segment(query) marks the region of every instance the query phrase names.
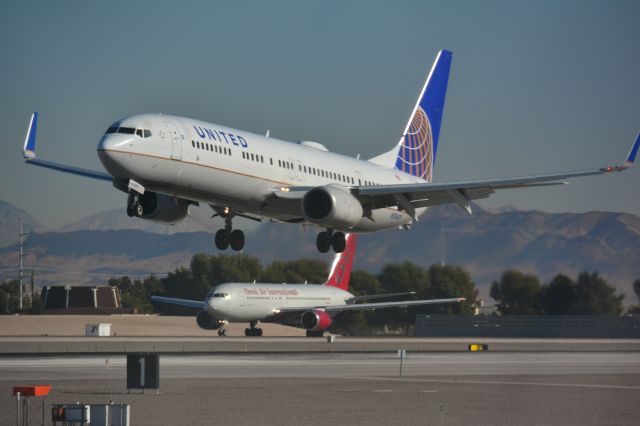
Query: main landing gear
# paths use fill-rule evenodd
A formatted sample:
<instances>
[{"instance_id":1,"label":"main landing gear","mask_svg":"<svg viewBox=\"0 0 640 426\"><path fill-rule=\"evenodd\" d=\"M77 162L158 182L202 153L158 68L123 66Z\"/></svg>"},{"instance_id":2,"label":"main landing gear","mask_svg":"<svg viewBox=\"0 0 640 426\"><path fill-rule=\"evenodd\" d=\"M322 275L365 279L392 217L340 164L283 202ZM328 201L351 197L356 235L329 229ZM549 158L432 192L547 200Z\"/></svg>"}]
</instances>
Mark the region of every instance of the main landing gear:
<instances>
[{"instance_id":1,"label":"main landing gear","mask_svg":"<svg viewBox=\"0 0 640 426\"><path fill-rule=\"evenodd\" d=\"M263 332L264 331L260 328L256 328L259 322L257 321L251 321L250 324L250 328L246 328L245 331L245 336L262 336Z\"/></svg>"},{"instance_id":2,"label":"main landing gear","mask_svg":"<svg viewBox=\"0 0 640 426\"><path fill-rule=\"evenodd\" d=\"M330 229L326 230L328 231L323 231L318 234L316 242L317 248L319 252L324 253L328 252L331 247L337 253L341 253L345 250L346 246L346 241L344 232L334 232Z\"/></svg>"},{"instance_id":3,"label":"main landing gear","mask_svg":"<svg viewBox=\"0 0 640 426\"><path fill-rule=\"evenodd\" d=\"M235 251L239 251L244 247L245 239L244 232L238 229L232 230L232 220L235 215L227 206L223 209L216 209L216 216L221 216L225 221L225 228L217 231L215 235L215 246L220 250L225 250L230 246Z\"/></svg>"}]
</instances>

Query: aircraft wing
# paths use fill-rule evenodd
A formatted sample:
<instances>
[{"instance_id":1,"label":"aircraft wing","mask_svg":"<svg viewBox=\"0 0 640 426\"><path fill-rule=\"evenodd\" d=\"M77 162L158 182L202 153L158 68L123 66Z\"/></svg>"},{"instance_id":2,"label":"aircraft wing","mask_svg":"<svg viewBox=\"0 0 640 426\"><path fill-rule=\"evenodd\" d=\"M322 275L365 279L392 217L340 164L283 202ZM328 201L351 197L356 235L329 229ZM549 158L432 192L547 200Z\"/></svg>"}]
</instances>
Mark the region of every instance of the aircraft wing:
<instances>
[{"instance_id":1,"label":"aircraft wing","mask_svg":"<svg viewBox=\"0 0 640 426\"><path fill-rule=\"evenodd\" d=\"M156 296L151 296L150 301L177 305L189 307L194 308L205 309L205 301L199 301L184 299L172 298L168 297Z\"/></svg>"},{"instance_id":2,"label":"aircraft wing","mask_svg":"<svg viewBox=\"0 0 640 426\"><path fill-rule=\"evenodd\" d=\"M391 298L403 296L415 295L416 293L413 291L409 292L390 293L371 295L359 296L355 296L345 301L349 304L352 304L357 302L361 302L366 300L370 300L387 298Z\"/></svg>"},{"instance_id":3,"label":"aircraft wing","mask_svg":"<svg viewBox=\"0 0 640 426\"><path fill-rule=\"evenodd\" d=\"M343 311L358 310L371 310L396 307L405 308L409 306L427 305L434 304L440 304L457 303L467 300L461 296L460 298L437 299L415 300L410 300L390 302L365 303L338 305L322 305L302 307L288 308L277 309L273 314L277 316L279 315L284 316L298 313L301 314L306 311L314 309L324 310L326 312L330 314L336 314Z\"/></svg>"},{"instance_id":4,"label":"aircraft wing","mask_svg":"<svg viewBox=\"0 0 640 426\"><path fill-rule=\"evenodd\" d=\"M90 178L112 182L113 178L111 175L105 172L95 171L62 164L39 159L36 158L35 150L36 148L36 138L38 118L38 112L34 112L32 115L23 148L23 155L27 164L38 166Z\"/></svg>"},{"instance_id":5,"label":"aircraft wing","mask_svg":"<svg viewBox=\"0 0 640 426\"><path fill-rule=\"evenodd\" d=\"M535 187L566 184L565 179L604 174L612 172L621 172L631 167L635 160L640 146L640 133L632 146L624 162L616 166L610 166L594 169L538 175L471 181L465 181L445 183L426 183L368 186L355 186L349 187L353 195L357 197L363 205L373 209L396 206L408 213L416 219L414 209L444 204L456 203L471 215L470 201L486 198L498 190ZM286 199L301 199L311 187L289 187L287 188L274 188L273 192L276 197Z\"/></svg>"}]
</instances>

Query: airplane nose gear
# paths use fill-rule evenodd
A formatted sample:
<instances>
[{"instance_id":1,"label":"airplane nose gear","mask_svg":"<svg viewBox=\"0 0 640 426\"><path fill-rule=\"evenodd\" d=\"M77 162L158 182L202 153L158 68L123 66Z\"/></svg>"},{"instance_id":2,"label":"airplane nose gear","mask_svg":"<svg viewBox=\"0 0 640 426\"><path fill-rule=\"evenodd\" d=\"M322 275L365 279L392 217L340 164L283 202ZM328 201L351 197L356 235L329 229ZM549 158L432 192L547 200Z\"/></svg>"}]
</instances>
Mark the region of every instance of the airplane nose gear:
<instances>
[{"instance_id":1,"label":"airplane nose gear","mask_svg":"<svg viewBox=\"0 0 640 426\"><path fill-rule=\"evenodd\" d=\"M318 251L322 253L327 253L331 247L336 253L341 253L345 250L346 246L346 241L344 232L337 232L333 233L330 229L327 231L323 231L318 234L316 242Z\"/></svg>"},{"instance_id":2,"label":"airplane nose gear","mask_svg":"<svg viewBox=\"0 0 640 426\"><path fill-rule=\"evenodd\" d=\"M251 321L250 324L250 328L246 328L245 331L245 336L262 336L263 332L261 328L256 328L259 323L258 321Z\"/></svg>"},{"instance_id":3,"label":"airplane nose gear","mask_svg":"<svg viewBox=\"0 0 640 426\"><path fill-rule=\"evenodd\" d=\"M134 191L130 191L128 196L127 207L127 215L130 217L136 216L140 217L144 214L144 210L142 205L140 202L140 194Z\"/></svg>"},{"instance_id":4,"label":"airplane nose gear","mask_svg":"<svg viewBox=\"0 0 640 426\"><path fill-rule=\"evenodd\" d=\"M227 333L227 329L223 328L222 328L218 330L218 336L221 337L226 337L228 332Z\"/></svg>"},{"instance_id":5,"label":"airplane nose gear","mask_svg":"<svg viewBox=\"0 0 640 426\"><path fill-rule=\"evenodd\" d=\"M230 246L235 251L239 251L244 247L245 239L244 232L238 229L233 230L232 224L232 220L235 215L228 207L221 209L215 209L216 214L212 217L219 216L225 219L225 228L217 231L215 237L215 246L220 250L225 250Z\"/></svg>"}]
</instances>

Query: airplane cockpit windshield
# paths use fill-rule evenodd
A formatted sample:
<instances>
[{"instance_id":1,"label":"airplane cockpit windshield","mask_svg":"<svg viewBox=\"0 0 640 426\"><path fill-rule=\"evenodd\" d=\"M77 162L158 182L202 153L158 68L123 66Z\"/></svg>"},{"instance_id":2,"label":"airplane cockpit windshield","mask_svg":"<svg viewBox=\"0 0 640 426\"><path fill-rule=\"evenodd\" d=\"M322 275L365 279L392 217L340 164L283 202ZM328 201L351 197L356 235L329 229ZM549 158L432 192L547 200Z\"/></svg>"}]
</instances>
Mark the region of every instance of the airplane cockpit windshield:
<instances>
[{"instance_id":1,"label":"airplane cockpit windshield","mask_svg":"<svg viewBox=\"0 0 640 426\"><path fill-rule=\"evenodd\" d=\"M147 129L134 128L130 127L124 127L110 126L104 134L111 134L115 133L136 135L142 138L146 138L151 137L151 131Z\"/></svg>"}]
</instances>

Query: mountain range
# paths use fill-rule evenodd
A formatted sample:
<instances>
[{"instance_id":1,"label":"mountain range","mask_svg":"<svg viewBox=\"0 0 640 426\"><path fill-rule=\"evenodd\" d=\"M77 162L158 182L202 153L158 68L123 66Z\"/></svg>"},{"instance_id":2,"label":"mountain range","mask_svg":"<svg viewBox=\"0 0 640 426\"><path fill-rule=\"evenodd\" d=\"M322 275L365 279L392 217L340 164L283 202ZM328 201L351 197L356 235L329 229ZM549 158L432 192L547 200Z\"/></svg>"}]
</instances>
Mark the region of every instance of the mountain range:
<instances>
[{"instance_id":1,"label":"mountain range","mask_svg":"<svg viewBox=\"0 0 640 426\"><path fill-rule=\"evenodd\" d=\"M622 292L628 295L626 303L636 303L631 290L632 282L640 277L640 217L631 214L607 212L569 213L556 214L537 211L521 211L510 208L493 211L483 209L476 205L471 217L456 206L443 206L432 209L409 231L387 231L361 235L354 268L377 273L385 263L408 261L424 266L440 262L462 266L470 273L484 297L492 281L498 279L504 270L512 268L535 274L545 281L562 272L574 277L583 270L597 271ZM112 275L144 276L151 273L162 274L181 266L187 266L192 255L201 252L212 254L218 253L213 244L213 234L222 224L219 218L210 219L211 211L202 207L196 208L186 220L176 226L164 225L127 217L122 208L90 216L52 231L36 221L25 212L0 200L0 267L2 280L16 276L19 224L21 219L28 234L25 267L35 269L39 284L82 283L104 283ZM259 224L239 219L233 223L247 232L247 242L244 253L258 256L265 265L276 259L290 260L305 257L331 261L331 255L317 253L315 247L316 228L274 223Z\"/></svg>"}]
</instances>

